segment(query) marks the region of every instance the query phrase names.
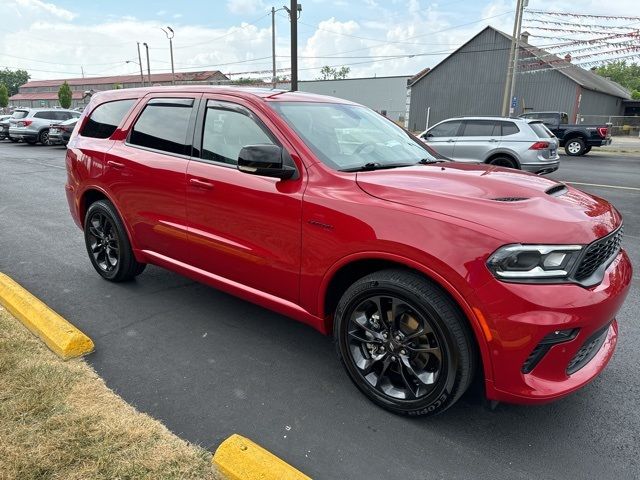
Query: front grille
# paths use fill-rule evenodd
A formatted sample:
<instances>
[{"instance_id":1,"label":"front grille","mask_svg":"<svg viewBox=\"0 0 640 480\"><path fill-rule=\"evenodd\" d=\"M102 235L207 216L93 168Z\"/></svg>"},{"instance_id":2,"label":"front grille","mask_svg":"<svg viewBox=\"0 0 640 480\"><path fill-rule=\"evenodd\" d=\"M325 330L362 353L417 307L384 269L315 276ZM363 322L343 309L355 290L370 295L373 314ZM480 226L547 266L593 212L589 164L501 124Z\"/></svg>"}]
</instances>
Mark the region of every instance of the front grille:
<instances>
[{"instance_id":1,"label":"front grille","mask_svg":"<svg viewBox=\"0 0 640 480\"><path fill-rule=\"evenodd\" d=\"M585 366L598 352L606 339L610 325L608 324L589 338L572 359L569 363L566 370L567 374L573 374Z\"/></svg>"},{"instance_id":2,"label":"front grille","mask_svg":"<svg viewBox=\"0 0 640 480\"><path fill-rule=\"evenodd\" d=\"M623 227L621 226L618 230L594 242L587 247L578 267L574 275L575 279L579 281L585 280L595 273L598 268L604 264L618 253L621 247L623 236Z\"/></svg>"}]
</instances>

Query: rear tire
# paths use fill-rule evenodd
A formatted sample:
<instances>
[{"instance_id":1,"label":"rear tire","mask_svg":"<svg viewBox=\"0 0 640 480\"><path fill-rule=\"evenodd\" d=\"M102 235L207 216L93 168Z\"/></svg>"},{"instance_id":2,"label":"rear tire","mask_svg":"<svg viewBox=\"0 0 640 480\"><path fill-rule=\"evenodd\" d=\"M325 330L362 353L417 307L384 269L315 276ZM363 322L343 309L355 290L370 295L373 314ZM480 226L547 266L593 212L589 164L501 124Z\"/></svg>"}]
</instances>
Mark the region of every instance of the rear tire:
<instances>
[{"instance_id":1,"label":"rear tire","mask_svg":"<svg viewBox=\"0 0 640 480\"><path fill-rule=\"evenodd\" d=\"M45 129L40 132L38 139L39 142L44 145L50 145L49 133L49 129Z\"/></svg>"},{"instance_id":2,"label":"rear tire","mask_svg":"<svg viewBox=\"0 0 640 480\"><path fill-rule=\"evenodd\" d=\"M107 200L100 200L93 203L88 209L85 217L84 228L85 243L90 260L95 269L104 279L114 282L124 282L132 279L144 271L146 264L138 262L135 257L123 223L113 205Z\"/></svg>"},{"instance_id":3,"label":"rear tire","mask_svg":"<svg viewBox=\"0 0 640 480\"><path fill-rule=\"evenodd\" d=\"M11 142L16 143L18 142L18 139L14 138L9 136L8 138Z\"/></svg>"},{"instance_id":4,"label":"rear tire","mask_svg":"<svg viewBox=\"0 0 640 480\"><path fill-rule=\"evenodd\" d=\"M579 137L569 139L565 145L565 153L569 156L580 156L586 154L586 145L584 140Z\"/></svg>"},{"instance_id":5,"label":"rear tire","mask_svg":"<svg viewBox=\"0 0 640 480\"><path fill-rule=\"evenodd\" d=\"M514 160L509 157L505 156L499 156L487 161L491 165L509 168L519 169L518 165Z\"/></svg>"},{"instance_id":6,"label":"rear tire","mask_svg":"<svg viewBox=\"0 0 640 480\"><path fill-rule=\"evenodd\" d=\"M371 401L395 413L414 416L434 415L442 412L454 404L467 389L473 379L477 357L475 341L464 316L454 302L438 287L417 273L401 270L383 270L369 275L355 282L344 294L337 307L334 318L334 337L338 357L353 382Z\"/></svg>"},{"instance_id":7,"label":"rear tire","mask_svg":"<svg viewBox=\"0 0 640 480\"><path fill-rule=\"evenodd\" d=\"M32 139L29 139L25 138L24 140L27 144L31 145L35 145L37 143L36 140Z\"/></svg>"}]
</instances>

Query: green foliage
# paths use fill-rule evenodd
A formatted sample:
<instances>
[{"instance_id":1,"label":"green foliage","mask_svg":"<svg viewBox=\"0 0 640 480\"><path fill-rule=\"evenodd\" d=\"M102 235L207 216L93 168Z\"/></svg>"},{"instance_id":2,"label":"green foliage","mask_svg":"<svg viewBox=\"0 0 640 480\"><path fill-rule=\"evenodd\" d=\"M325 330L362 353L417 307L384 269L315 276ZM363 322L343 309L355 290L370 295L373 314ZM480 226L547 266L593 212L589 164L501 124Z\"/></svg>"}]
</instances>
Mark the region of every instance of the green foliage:
<instances>
[{"instance_id":1,"label":"green foliage","mask_svg":"<svg viewBox=\"0 0 640 480\"><path fill-rule=\"evenodd\" d=\"M72 98L72 92L70 87L66 81L60 86L58 93L58 97L59 101L61 107L66 109L71 106Z\"/></svg>"},{"instance_id":2,"label":"green foliage","mask_svg":"<svg viewBox=\"0 0 640 480\"><path fill-rule=\"evenodd\" d=\"M23 70L11 70L7 68L2 69L4 70L0 70L0 83L5 85L8 90L8 95L11 96L17 93L20 86L28 82L30 78L30 76L27 71Z\"/></svg>"},{"instance_id":3,"label":"green foliage","mask_svg":"<svg viewBox=\"0 0 640 480\"><path fill-rule=\"evenodd\" d=\"M320 77L317 78L318 80L345 79L350 71L349 67L344 66L339 69L333 68L329 66L323 66L320 72Z\"/></svg>"},{"instance_id":4,"label":"green foliage","mask_svg":"<svg viewBox=\"0 0 640 480\"><path fill-rule=\"evenodd\" d=\"M9 98L7 86L3 84L0 84L0 107L5 108L8 104L8 98Z\"/></svg>"},{"instance_id":5,"label":"green foliage","mask_svg":"<svg viewBox=\"0 0 640 480\"><path fill-rule=\"evenodd\" d=\"M246 77L241 77L239 78L234 80L230 82L231 84L236 85L241 85L256 84L263 83L263 80L259 79L252 78Z\"/></svg>"},{"instance_id":6,"label":"green foliage","mask_svg":"<svg viewBox=\"0 0 640 480\"><path fill-rule=\"evenodd\" d=\"M640 91L638 90L633 90L632 93L632 99L636 100L640 100Z\"/></svg>"},{"instance_id":7,"label":"green foliage","mask_svg":"<svg viewBox=\"0 0 640 480\"><path fill-rule=\"evenodd\" d=\"M601 76L606 77L618 83L633 93L636 92L640 92L640 65L636 64L629 64L625 61L616 61L609 64L596 68L596 72Z\"/></svg>"},{"instance_id":8,"label":"green foliage","mask_svg":"<svg viewBox=\"0 0 640 480\"><path fill-rule=\"evenodd\" d=\"M123 89L123 85L120 83L116 83L113 85L113 89Z\"/></svg>"}]
</instances>

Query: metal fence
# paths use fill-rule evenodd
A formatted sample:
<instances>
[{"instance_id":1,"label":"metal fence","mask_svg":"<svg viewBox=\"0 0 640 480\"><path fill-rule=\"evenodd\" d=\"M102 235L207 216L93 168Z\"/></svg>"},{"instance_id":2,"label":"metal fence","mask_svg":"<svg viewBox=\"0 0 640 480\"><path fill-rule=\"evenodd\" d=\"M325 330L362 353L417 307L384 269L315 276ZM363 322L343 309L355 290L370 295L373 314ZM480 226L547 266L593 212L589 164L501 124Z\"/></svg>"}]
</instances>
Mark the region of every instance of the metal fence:
<instances>
[{"instance_id":1,"label":"metal fence","mask_svg":"<svg viewBox=\"0 0 640 480\"><path fill-rule=\"evenodd\" d=\"M578 123L583 124L611 124L611 132L612 136L627 136L640 137L640 116L617 116L595 115L580 115L578 118Z\"/></svg>"}]
</instances>

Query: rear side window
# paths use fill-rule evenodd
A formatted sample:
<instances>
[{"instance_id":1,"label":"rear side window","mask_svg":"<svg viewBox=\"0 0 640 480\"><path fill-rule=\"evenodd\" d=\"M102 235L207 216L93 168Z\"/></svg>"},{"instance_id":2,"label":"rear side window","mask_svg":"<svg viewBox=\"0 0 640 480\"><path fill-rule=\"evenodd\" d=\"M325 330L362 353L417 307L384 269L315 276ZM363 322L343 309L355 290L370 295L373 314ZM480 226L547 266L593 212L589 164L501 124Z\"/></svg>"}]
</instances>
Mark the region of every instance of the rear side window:
<instances>
[{"instance_id":1,"label":"rear side window","mask_svg":"<svg viewBox=\"0 0 640 480\"><path fill-rule=\"evenodd\" d=\"M452 137L457 136L460 127L461 121L451 121L442 123L434 127L426 133L426 138L437 137Z\"/></svg>"},{"instance_id":2,"label":"rear side window","mask_svg":"<svg viewBox=\"0 0 640 480\"><path fill-rule=\"evenodd\" d=\"M469 120L464 122L464 130L461 136L468 137L481 137L500 136L500 129L499 122L484 120Z\"/></svg>"},{"instance_id":3,"label":"rear side window","mask_svg":"<svg viewBox=\"0 0 640 480\"><path fill-rule=\"evenodd\" d=\"M554 136L550 130L542 123L538 122L534 122L529 124L529 125L539 138L550 138Z\"/></svg>"},{"instance_id":4,"label":"rear side window","mask_svg":"<svg viewBox=\"0 0 640 480\"><path fill-rule=\"evenodd\" d=\"M148 102L132 129L129 139L129 144L181 155L190 155L190 142L187 142L187 131L195 99L171 98L166 99L153 99Z\"/></svg>"},{"instance_id":5,"label":"rear side window","mask_svg":"<svg viewBox=\"0 0 640 480\"><path fill-rule=\"evenodd\" d=\"M136 100L132 99L119 100L102 104L97 107L91 114L80 133L81 136L95 138L99 138L103 139L108 138L113 134L124 117Z\"/></svg>"},{"instance_id":6,"label":"rear side window","mask_svg":"<svg viewBox=\"0 0 640 480\"><path fill-rule=\"evenodd\" d=\"M516 134L520 132L520 131L516 124L515 124L511 122L498 122L501 126L502 130L502 136L508 136Z\"/></svg>"},{"instance_id":7,"label":"rear side window","mask_svg":"<svg viewBox=\"0 0 640 480\"><path fill-rule=\"evenodd\" d=\"M43 112L38 112L34 114L34 118L38 118L52 120L57 120L59 119L57 113L59 112L49 111L41 111Z\"/></svg>"}]
</instances>

